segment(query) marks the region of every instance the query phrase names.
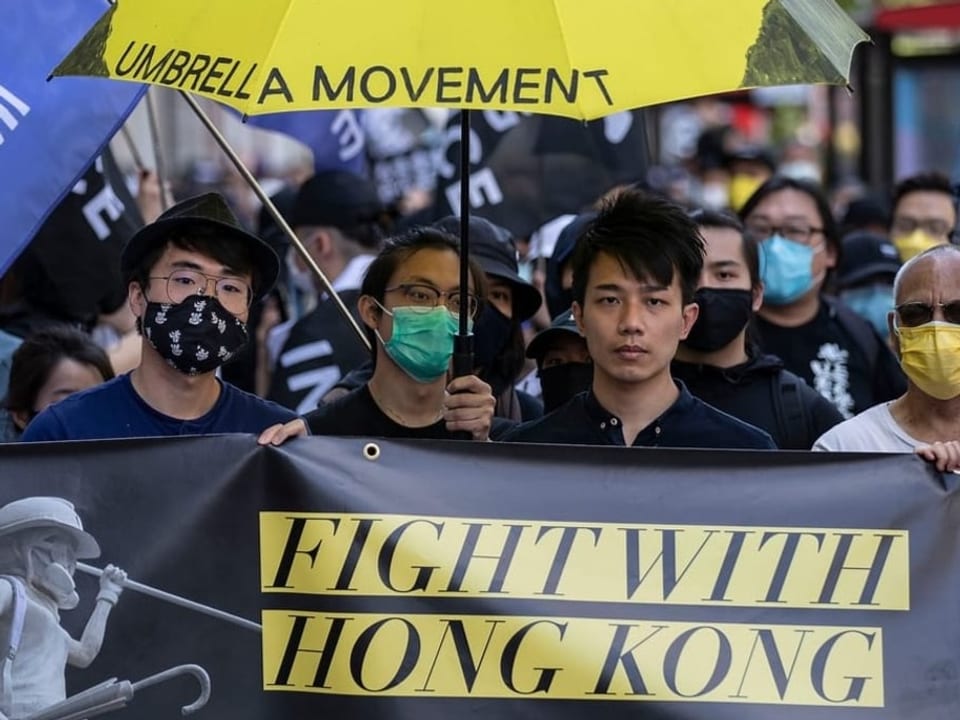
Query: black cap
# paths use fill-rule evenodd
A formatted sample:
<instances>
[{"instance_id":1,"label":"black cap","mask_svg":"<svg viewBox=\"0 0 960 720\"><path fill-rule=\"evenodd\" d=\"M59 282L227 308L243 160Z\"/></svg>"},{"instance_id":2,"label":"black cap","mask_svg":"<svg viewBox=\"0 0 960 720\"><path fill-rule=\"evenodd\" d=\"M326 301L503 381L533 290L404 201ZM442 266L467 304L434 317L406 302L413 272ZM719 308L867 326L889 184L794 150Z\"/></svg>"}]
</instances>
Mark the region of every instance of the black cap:
<instances>
[{"instance_id":1,"label":"black cap","mask_svg":"<svg viewBox=\"0 0 960 720\"><path fill-rule=\"evenodd\" d=\"M469 220L469 256L478 263L485 274L508 281L512 286L516 307L519 314L518 320L522 322L535 314L542 303L542 297L539 290L519 275L518 268L518 253L511 234L508 230L481 217L471 216ZM434 227L459 237L460 233L460 218L456 216L447 216L434 223Z\"/></svg>"},{"instance_id":2,"label":"black cap","mask_svg":"<svg viewBox=\"0 0 960 720\"><path fill-rule=\"evenodd\" d=\"M744 144L727 149L724 154L724 165L728 167L735 162L752 162L761 164L767 168L771 173L775 171L776 165L772 151L768 147L752 144Z\"/></svg>"},{"instance_id":3,"label":"black cap","mask_svg":"<svg viewBox=\"0 0 960 720\"><path fill-rule=\"evenodd\" d=\"M541 362L547 351L552 340L562 335L572 335L579 338L583 337L576 325L572 310L567 310L553 319L550 326L537 333L531 340L526 349L526 356Z\"/></svg>"},{"instance_id":4,"label":"black cap","mask_svg":"<svg viewBox=\"0 0 960 720\"><path fill-rule=\"evenodd\" d=\"M570 257L579 239L599 214L594 211L589 211L578 215L560 231L551 258L555 263L562 264Z\"/></svg>"},{"instance_id":5,"label":"black cap","mask_svg":"<svg viewBox=\"0 0 960 720\"><path fill-rule=\"evenodd\" d=\"M373 183L365 178L345 171L326 171L314 175L303 183L298 191L292 214L293 226L324 226L347 230L362 224L377 222L384 211L384 206Z\"/></svg>"},{"instance_id":6,"label":"black cap","mask_svg":"<svg viewBox=\"0 0 960 720\"><path fill-rule=\"evenodd\" d=\"M882 229L889 225L890 216L886 205L878 198L871 196L865 196L850 201L841 222L841 226L855 230L861 229L873 224Z\"/></svg>"},{"instance_id":7,"label":"black cap","mask_svg":"<svg viewBox=\"0 0 960 720\"><path fill-rule=\"evenodd\" d=\"M256 299L262 298L272 290L280 271L280 263L276 252L263 240L245 230L223 197L217 193L208 193L186 199L168 209L153 222L145 226L132 236L121 253L121 272L126 282L132 280L136 269L151 250L166 243L173 233L187 234L190 228L208 228L216 230L225 238L244 243L250 254L252 265L256 268L254 294Z\"/></svg>"},{"instance_id":8,"label":"black cap","mask_svg":"<svg viewBox=\"0 0 960 720\"><path fill-rule=\"evenodd\" d=\"M897 249L886 236L868 232L860 231L849 234L842 239L841 259L836 272L836 280L839 287L846 288L856 285L874 276L888 276L892 279L901 267L901 262Z\"/></svg>"}]
</instances>

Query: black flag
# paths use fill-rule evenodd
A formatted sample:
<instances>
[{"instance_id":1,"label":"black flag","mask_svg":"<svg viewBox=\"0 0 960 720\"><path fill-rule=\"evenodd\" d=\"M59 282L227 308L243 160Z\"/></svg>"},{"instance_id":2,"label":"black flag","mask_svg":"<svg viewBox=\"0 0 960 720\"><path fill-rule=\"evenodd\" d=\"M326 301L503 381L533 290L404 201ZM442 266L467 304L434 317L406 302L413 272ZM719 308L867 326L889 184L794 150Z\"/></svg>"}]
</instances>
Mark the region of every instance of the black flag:
<instances>
[{"instance_id":1,"label":"black flag","mask_svg":"<svg viewBox=\"0 0 960 720\"><path fill-rule=\"evenodd\" d=\"M120 275L119 258L121 250L129 238L143 223L139 211L108 148L88 169L48 218L10 270L18 282L21 298L27 306L60 320L84 324L93 324L99 314L115 311L126 299L126 288ZM13 328L28 333L30 328Z\"/></svg>"},{"instance_id":2,"label":"black flag","mask_svg":"<svg viewBox=\"0 0 960 720\"><path fill-rule=\"evenodd\" d=\"M642 111L623 112L588 123L558 117L489 111L471 113L471 152L470 183L471 211L509 229L518 237L525 237L549 220L563 214L579 212L616 185L642 180L645 175L648 162L645 127ZM460 113L451 116L446 133L447 144L439 167L436 207L437 216L458 214L460 202Z\"/></svg>"}]
</instances>

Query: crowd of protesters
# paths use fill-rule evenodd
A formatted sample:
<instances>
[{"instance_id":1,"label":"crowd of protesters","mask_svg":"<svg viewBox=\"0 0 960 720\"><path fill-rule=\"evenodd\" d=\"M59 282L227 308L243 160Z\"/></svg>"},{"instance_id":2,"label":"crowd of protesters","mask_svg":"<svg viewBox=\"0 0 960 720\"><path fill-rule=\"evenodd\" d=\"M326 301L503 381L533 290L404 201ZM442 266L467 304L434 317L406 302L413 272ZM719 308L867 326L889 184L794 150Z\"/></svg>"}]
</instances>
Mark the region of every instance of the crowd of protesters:
<instances>
[{"instance_id":1,"label":"crowd of protesters","mask_svg":"<svg viewBox=\"0 0 960 720\"><path fill-rule=\"evenodd\" d=\"M530 266L518 252L529 241L478 216L470 220L469 288L462 294L458 217L419 225L383 206L369 180L340 171L322 172L275 197L306 251L352 315L353 325L305 261L263 213L258 227L248 228L217 192L185 197L164 212L144 212L148 220L125 244L119 266L127 296L114 313L127 325L104 352L102 338L52 317L23 326L0 311L0 372L4 441L44 441L238 432L257 434L264 445L310 434L542 443L774 450L917 452L945 471L960 468L960 248L953 244L958 216L953 188L947 178L928 172L899 181L888 205L869 198L850 203L839 218L819 184L791 173L777 174L765 157L731 157L726 179L705 175L701 207L682 203L641 183L613 188L590 207L577 208L560 230L551 255ZM473 370L453 377L451 363L460 314L467 315L473 338Z\"/></svg>"}]
</instances>

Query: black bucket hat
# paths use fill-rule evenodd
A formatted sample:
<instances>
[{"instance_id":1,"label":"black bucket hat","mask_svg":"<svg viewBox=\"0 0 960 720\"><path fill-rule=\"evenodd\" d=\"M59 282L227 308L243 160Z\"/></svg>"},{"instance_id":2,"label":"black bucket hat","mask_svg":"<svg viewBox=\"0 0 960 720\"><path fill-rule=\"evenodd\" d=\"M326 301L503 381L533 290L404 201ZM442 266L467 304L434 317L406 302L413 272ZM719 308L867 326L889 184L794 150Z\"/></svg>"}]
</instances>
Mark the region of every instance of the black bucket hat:
<instances>
[{"instance_id":1,"label":"black bucket hat","mask_svg":"<svg viewBox=\"0 0 960 720\"><path fill-rule=\"evenodd\" d=\"M515 319L522 322L534 315L542 303L542 297L538 289L518 274L518 255L515 243L509 231L481 217L471 216L469 220L469 249L470 257L477 262L485 274L507 281L512 285L515 304L519 317ZM460 233L460 218L456 216L448 216L434 223L433 227L459 237Z\"/></svg>"},{"instance_id":2,"label":"black bucket hat","mask_svg":"<svg viewBox=\"0 0 960 720\"><path fill-rule=\"evenodd\" d=\"M131 280L135 270L150 251L166 242L172 234L199 227L216 229L225 237L245 244L250 254L252 264L256 269L254 293L254 299L261 299L271 291L277 280L280 270L280 260L270 245L255 235L245 230L223 197L217 193L208 193L186 199L168 209L153 222L145 226L132 236L121 253L121 272L126 283Z\"/></svg>"}]
</instances>

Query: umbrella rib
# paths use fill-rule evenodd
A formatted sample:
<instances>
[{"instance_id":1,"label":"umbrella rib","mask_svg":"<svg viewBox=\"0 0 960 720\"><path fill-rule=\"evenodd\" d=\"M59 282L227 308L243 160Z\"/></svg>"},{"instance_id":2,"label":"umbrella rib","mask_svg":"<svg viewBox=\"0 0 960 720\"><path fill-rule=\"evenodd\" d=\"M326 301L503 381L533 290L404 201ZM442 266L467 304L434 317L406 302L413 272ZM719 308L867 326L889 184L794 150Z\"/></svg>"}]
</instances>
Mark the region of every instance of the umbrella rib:
<instances>
[{"instance_id":1,"label":"umbrella rib","mask_svg":"<svg viewBox=\"0 0 960 720\"><path fill-rule=\"evenodd\" d=\"M562 43L562 49L567 61L567 70L573 70L573 64L567 39L567 33L561 14L559 7L559 3L562 0L553 0L554 13L555 15Z\"/></svg>"},{"instance_id":2,"label":"umbrella rib","mask_svg":"<svg viewBox=\"0 0 960 720\"><path fill-rule=\"evenodd\" d=\"M293 0L287 0L287 5L277 25L268 51L264 57L265 62L271 58L278 42L280 37L280 31L285 24L289 14L293 6Z\"/></svg>"}]
</instances>

